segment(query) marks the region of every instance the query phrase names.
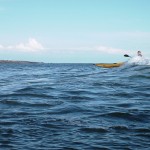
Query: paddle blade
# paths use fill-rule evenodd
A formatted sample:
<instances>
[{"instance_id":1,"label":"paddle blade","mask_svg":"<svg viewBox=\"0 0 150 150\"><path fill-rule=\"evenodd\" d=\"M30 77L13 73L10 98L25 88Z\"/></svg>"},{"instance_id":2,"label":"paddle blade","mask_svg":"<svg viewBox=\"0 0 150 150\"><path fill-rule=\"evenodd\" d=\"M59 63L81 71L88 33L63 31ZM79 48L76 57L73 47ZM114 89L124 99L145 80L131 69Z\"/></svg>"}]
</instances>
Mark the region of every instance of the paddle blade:
<instances>
[{"instance_id":1,"label":"paddle blade","mask_svg":"<svg viewBox=\"0 0 150 150\"><path fill-rule=\"evenodd\" d=\"M129 55L125 54L124 57L131 57Z\"/></svg>"}]
</instances>

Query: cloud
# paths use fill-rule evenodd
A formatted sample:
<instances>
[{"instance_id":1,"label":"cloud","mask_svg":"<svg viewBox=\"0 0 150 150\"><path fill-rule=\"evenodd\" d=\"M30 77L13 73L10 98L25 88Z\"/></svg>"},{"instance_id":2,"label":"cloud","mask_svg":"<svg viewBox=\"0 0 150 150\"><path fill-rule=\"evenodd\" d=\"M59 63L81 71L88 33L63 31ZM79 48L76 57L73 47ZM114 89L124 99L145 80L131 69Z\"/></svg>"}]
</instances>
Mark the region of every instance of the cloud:
<instances>
[{"instance_id":1,"label":"cloud","mask_svg":"<svg viewBox=\"0 0 150 150\"><path fill-rule=\"evenodd\" d=\"M20 43L15 46L17 48L15 49L23 50L32 51L43 50L44 49L41 43L39 43L36 39L32 38L30 38L27 43Z\"/></svg>"},{"instance_id":2,"label":"cloud","mask_svg":"<svg viewBox=\"0 0 150 150\"><path fill-rule=\"evenodd\" d=\"M78 47L70 48L56 49L56 51L59 50L66 51L75 52L73 53L78 52L94 52L92 53L98 52L106 54L123 54L127 53L131 54L132 52L131 51L122 49L116 48L106 46L98 45L100 46L90 47L84 47L86 46L82 47Z\"/></svg>"},{"instance_id":3,"label":"cloud","mask_svg":"<svg viewBox=\"0 0 150 150\"><path fill-rule=\"evenodd\" d=\"M122 54L129 53L129 51L121 49L114 48L110 47L102 46L98 46L98 48L97 46L95 50L96 50L100 52L111 54Z\"/></svg>"},{"instance_id":4,"label":"cloud","mask_svg":"<svg viewBox=\"0 0 150 150\"><path fill-rule=\"evenodd\" d=\"M0 49L3 49L4 48L1 44L0 47Z\"/></svg>"},{"instance_id":5,"label":"cloud","mask_svg":"<svg viewBox=\"0 0 150 150\"><path fill-rule=\"evenodd\" d=\"M7 50L13 50L24 51L31 52L35 52L39 51L44 50L44 48L41 43L40 44L37 40L33 38L29 38L28 42L24 43L18 43L20 44L6 46L0 45L0 49Z\"/></svg>"},{"instance_id":6,"label":"cloud","mask_svg":"<svg viewBox=\"0 0 150 150\"><path fill-rule=\"evenodd\" d=\"M85 46L69 48L69 47L63 48L65 47L59 48L44 48L43 45L34 38L29 38L28 41L23 43L24 42L19 43L15 45L10 45L6 46L0 45L0 50L14 50L26 52L39 52L45 50L48 52L67 53L65 52L70 53L87 52L94 52L92 53L99 52L105 54L124 54L126 53L131 54L131 51L125 50L122 49L109 47L100 45L100 46L91 47Z\"/></svg>"}]
</instances>

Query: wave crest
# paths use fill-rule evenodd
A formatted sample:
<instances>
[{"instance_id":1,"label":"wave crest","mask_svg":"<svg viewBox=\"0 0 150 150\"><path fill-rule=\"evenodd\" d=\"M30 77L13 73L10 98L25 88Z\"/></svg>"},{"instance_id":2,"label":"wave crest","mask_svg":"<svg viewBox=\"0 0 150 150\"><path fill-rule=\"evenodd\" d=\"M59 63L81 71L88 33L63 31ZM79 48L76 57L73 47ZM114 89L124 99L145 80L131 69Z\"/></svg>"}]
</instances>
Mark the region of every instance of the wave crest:
<instances>
[{"instance_id":1,"label":"wave crest","mask_svg":"<svg viewBox=\"0 0 150 150\"><path fill-rule=\"evenodd\" d=\"M136 56L134 57L133 57L129 60L128 60L126 64L133 65L150 65L150 59L144 57Z\"/></svg>"}]
</instances>

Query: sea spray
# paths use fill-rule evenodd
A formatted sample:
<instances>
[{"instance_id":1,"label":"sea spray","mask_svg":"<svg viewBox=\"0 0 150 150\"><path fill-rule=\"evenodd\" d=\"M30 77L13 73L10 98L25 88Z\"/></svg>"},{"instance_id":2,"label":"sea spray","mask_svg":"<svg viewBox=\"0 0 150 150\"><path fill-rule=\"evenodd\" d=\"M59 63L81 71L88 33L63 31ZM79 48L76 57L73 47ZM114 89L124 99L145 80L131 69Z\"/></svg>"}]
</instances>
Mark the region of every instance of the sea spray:
<instances>
[{"instance_id":1,"label":"sea spray","mask_svg":"<svg viewBox=\"0 0 150 150\"><path fill-rule=\"evenodd\" d=\"M132 57L132 58L128 60L126 64L133 65L150 65L150 59L144 57L136 56L134 57Z\"/></svg>"}]
</instances>

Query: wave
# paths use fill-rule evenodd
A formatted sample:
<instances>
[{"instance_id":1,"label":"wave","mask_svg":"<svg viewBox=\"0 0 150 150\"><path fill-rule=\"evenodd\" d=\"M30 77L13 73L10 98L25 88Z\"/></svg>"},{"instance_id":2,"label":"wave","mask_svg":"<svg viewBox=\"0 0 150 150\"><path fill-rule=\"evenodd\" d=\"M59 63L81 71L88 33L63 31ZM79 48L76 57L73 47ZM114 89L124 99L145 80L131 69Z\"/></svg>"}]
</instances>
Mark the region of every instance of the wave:
<instances>
[{"instance_id":1,"label":"wave","mask_svg":"<svg viewBox=\"0 0 150 150\"><path fill-rule=\"evenodd\" d=\"M126 62L126 64L131 65L150 65L150 59L144 57L136 56L134 57L133 57L129 60Z\"/></svg>"},{"instance_id":2,"label":"wave","mask_svg":"<svg viewBox=\"0 0 150 150\"><path fill-rule=\"evenodd\" d=\"M78 64L44 64L39 66L31 65L16 65L12 66L8 65L6 70L3 66L0 66L1 73L0 80L0 85L1 89L0 94L0 111L1 115L0 131L1 145L2 149L19 149L18 145L21 144L22 149L44 149L58 149L70 149L74 146L74 149L121 149L122 147L125 149L134 149L139 148L141 149L146 146L149 148L148 140L150 136L149 119L150 119L149 112L150 69L149 65L140 65L132 63L128 63L119 68L109 69L101 69L90 64L76 65ZM6 147L6 145L13 146L10 148ZM11 129L13 131L8 131L7 129ZM42 137L41 141L38 140Z\"/></svg>"},{"instance_id":3,"label":"wave","mask_svg":"<svg viewBox=\"0 0 150 150\"><path fill-rule=\"evenodd\" d=\"M106 116L115 118L128 120L133 121L144 121L143 115L139 114L133 114L126 112L111 112L109 113L101 115L103 116L107 117Z\"/></svg>"},{"instance_id":4,"label":"wave","mask_svg":"<svg viewBox=\"0 0 150 150\"><path fill-rule=\"evenodd\" d=\"M85 132L92 133L94 132L99 133L104 133L108 132L108 130L104 128L99 128L101 127L97 128L91 127L93 128L89 127L85 127L85 128L80 129Z\"/></svg>"},{"instance_id":5,"label":"wave","mask_svg":"<svg viewBox=\"0 0 150 150\"><path fill-rule=\"evenodd\" d=\"M122 67L118 68L117 72L117 76L125 79L125 78L133 81L134 79L139 82L140 81L143 79L144 79L149 80L150 78L150 59L144 58L137 56L138 57L134 57L127 61L127 63L126 61ZM142 80L144 81L146 80Z\"/></svg>"}]
</instances>

